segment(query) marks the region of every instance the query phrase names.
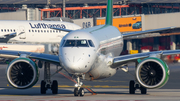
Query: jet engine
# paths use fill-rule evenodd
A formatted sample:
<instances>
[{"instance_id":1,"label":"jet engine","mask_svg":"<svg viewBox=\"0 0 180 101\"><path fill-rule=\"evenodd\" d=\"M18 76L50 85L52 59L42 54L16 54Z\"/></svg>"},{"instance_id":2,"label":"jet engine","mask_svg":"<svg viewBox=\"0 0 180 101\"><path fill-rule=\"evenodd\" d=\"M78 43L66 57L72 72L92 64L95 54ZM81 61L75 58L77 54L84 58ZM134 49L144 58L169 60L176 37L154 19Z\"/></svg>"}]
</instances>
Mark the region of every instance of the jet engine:
<instances>
[{"instance_id":1,"label":"jet engine","mask_svg":"<svg viewBox=\"0 0 180 101\"><path fill-rule=\"evenodd\" d=\"M7 70L7 78L9 83L14 87L18 89L24 89L29 88L35 85L38 80L39 76L38 68L36 64L31 59L27 58L18 58L14 60L8 65Z\"/></svg>"},{"instance_id":2,"label":"jet engine","mask_svg":"<svg viewBox=\"0 0 180 101\"><path fill-rule=\"evenodd\" d=\"M147 58L141 61L137 67L136 72L136 77L137 79L140 84L141 85L147 88L153 89L154 88L159 88L165 85L167 82L169 78L169 69L166 63L160 59L159 58L155 58L149 57L151 58Z\"/></svg>"}]
</instances>

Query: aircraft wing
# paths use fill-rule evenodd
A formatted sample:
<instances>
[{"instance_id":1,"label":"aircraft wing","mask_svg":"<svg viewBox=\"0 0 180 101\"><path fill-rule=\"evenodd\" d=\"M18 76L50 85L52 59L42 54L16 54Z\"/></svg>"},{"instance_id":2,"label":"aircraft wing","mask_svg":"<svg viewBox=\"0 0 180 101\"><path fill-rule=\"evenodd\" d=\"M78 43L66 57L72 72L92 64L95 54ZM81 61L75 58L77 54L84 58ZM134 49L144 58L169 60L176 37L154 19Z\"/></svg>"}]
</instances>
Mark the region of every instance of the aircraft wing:
<instances>
[{"instance_id":1,"label":"aircraft wing","mask_svg":"<svg viewBox=\"0 0 180 101\"><path fill-rule=\"evenodd\" d=\"M11 38L16 36L16 32L12 33L3 35L1 35L1 38L4 38L11 37Z\"/></svg>"},{"instance_id":2,"label":"aircraft wing","mask_svg":"<svg viewBox=\"0 0 180 101\"><path fill-rule=\"evenodd\" d=\"M113 62L111 67L115 68L115 67L125 64L129 62L137 62L138 59L143 59L149 57L154 57L161 58L163 56L172 55L176 54L180 54L180 50L170 50L166 51L157 51L144 53L132 54L128 55L118 56L113 58Z\"/></svg>"},{"instance_id":3,"label":"aircraft wing","mask_svg":"<svg viewBox=\"0 0 180 101\"><path fill-rule=\"evenodd\" d=\"M150 33L154 33L168 30L175 29L177 27L165 27L167 28L162 28L149 30L143 31L134 32L122 34L124 38L125 37L134 36L144 34Z\"/></svg>"},{"instance_id":4,"label":"aircraft wing","mask_svg":"<svg viewBox=\"0 0 180 101\"><path fill-rule=\"evenodd\" d=\"M27 55L28 58L42 60L43 61L47 61L57 65L60 65L59 58L58 56L54 55L45 54L41 53L28 52L16 51L2 50L0 50L0 57L4 57L17 58L21 55L23 54Z\"/></svg>"}]
</instances>

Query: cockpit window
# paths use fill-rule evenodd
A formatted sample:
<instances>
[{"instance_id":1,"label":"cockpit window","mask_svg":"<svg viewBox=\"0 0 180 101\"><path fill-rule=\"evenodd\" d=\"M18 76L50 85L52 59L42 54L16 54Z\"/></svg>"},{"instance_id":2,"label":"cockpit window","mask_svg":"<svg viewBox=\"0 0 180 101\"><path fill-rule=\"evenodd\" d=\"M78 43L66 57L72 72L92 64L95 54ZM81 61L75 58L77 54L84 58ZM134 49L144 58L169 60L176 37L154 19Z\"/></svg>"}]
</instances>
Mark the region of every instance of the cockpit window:
<instances>
[{"instance_id":1,"label":"cockpit window","mask_svg":"<svg viewBox=\"0 0 180 101\"><path fill-rule=\"evenodd\" d=\"M65 41L64 47L89 47L88 42L87 44L87 40L66 40L66 43Z\"/></svg>"},{"instance_id":2,"label":"cockpit window","mask_svg":"<svg viewBox=\"0 0 180 101\"><path fill-rule=\"evenodd\" d=\"M88 40L89 44L91 47L95 47L93 42L91 41L93 40Z\"/></svg>"},{"instance_id":3,"label":"cockpit window","mask_svg":"<svg viewBox=\"0 0 180 101\"><path fill-rule=\"evenodd\" d=\"M65 41L64 39L61 43L60 47L62 47L64 45Z\"/></svg>"},{"instance_id":4,"label":"cockpit window","mask_svg":"<svg viewBox=\"0 0 180 101\"><path fill-rule=\"evenodd\" d=\"M74 47L75 45L75 40L67 40L64 46L65 47Z\"/></svg>"}]
</instances>

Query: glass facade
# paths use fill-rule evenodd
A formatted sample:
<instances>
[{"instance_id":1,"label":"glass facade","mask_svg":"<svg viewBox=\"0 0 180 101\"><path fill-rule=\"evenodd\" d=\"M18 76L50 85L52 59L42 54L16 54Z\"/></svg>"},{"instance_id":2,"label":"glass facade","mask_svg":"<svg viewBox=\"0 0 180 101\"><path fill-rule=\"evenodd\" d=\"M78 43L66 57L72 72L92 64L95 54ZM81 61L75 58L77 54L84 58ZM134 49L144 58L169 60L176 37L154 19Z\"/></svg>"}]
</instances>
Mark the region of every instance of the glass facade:
<instances>
[{"instance_id":1,"label":"glass facade","mask_svg":"<svg viewBox=\"0 0 180 101\"><path fill-rule=\"evenodd\" d=\"M114 8L114 16L134 15L137 14L154 14L167 13L180 12L180 3L149 3L145 4L135 4L123 5L119 5L122 7ZM98 7L105 6L107 5L105 4L89 4L85 6L89 9L83 9L81 14L81 10L79 9L73 10L66 10L66 17L75 19L84 18L82 17L88 18L92 18L93 15L95 15L98 17L105 17L106 13L106 9L105 8L101 9L100 8L90 9L87 7L96 6L100 6ZM8 5L1 4L0 7L0 12L6 12L15 11L20 8L22 8L22 5L18 4L6 4ZM46 6L43 4L27 4L27 7L30 8L38 8L42 9ZM84 7L84 4L66 4L66 7ZM58 16L56 17L61 17L62 15L60 12L59 15L57 11L56 11L51 14L51 17ZM62 10L62 5L60 4L58 4L54 6L50 6L50 8L61 8ZM46 14L44 14L44 18L46 18ZM46 13L45 11L44 13Z\"/></svg>"}]
</instances>

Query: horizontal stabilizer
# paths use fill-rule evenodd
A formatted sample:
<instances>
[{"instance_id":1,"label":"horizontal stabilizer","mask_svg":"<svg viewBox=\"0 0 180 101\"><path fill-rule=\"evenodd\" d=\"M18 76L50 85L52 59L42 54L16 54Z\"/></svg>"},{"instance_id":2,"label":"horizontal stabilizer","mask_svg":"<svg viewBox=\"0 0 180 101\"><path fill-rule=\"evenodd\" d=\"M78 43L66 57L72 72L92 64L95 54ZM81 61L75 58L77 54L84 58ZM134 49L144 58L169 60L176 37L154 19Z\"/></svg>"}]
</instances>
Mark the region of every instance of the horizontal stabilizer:
<instances>
[{"instance_id":1,"label":"horizontal stabilizer","mask_svg":"<svg viewBox=\"0 0 180 101\"><path fill-rule=\"evenodd\" d=\"M54 28L52 27L51 29L59 30L67 32L70 32L74 30L64 29L58 28Z\"/></svg>"},{"instance_id":2,"label":"horizontal stabilizer","mask_svg":"<svg viewBox=\"0 0 180 101\"><path fill-rule=\"evenodd\" d=\"M154 29L151 30L141 31L129 33L122 34L124 38L125 37L134 36L144 34L150 33L154 33L168 30L177 28L175 27L168 27L164 28Z\"/></svg>"}]
</instances>

